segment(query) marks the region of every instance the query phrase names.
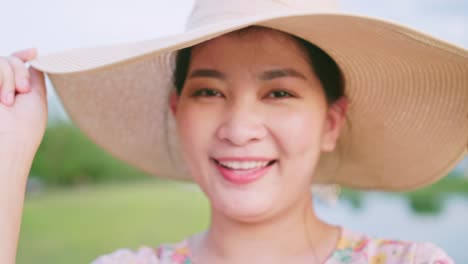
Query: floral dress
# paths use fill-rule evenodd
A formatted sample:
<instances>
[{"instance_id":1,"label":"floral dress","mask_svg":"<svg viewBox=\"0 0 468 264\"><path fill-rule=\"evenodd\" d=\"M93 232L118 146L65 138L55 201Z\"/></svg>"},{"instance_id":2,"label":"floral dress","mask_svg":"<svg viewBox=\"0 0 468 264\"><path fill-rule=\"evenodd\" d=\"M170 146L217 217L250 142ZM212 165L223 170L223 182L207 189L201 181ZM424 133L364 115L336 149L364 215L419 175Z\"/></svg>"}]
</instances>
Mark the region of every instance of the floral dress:
<instances>
[{"instance_id":1,"label":"floral dress","mask_svg":"<svg viewBox=\"0 0 468 264\"><path fill-rule=\"evenodd\" d=\"M433 244L421 242L411 242L370 238L368 236L350 231L343 228L341 237L336 247L324 264L413 264L454 264L453 260L441 249ZM99 257L91 264L195 264L190 258L190 252L187 239L175 244L165 244L155 248L147 247L140 247L136 252L129 249L120 249L110 254ZM256 263L253 258L252 263Z\"/></svg>"}]
</instances>

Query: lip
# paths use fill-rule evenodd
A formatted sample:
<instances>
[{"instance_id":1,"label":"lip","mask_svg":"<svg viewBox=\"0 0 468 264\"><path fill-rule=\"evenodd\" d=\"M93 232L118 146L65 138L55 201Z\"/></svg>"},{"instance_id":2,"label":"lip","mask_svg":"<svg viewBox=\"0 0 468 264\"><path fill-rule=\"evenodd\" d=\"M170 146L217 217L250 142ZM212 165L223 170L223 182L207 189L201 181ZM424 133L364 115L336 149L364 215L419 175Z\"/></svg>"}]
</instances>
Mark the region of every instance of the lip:
<instances>
[{"instance_id":1,"label":"lip","mask_svg":"<svg viewBox=\"0 0 468 264\"><path fill-rule=\"evenodd\" d=\"M275 159L264 158L244 157L239 157L235 158L231 158L211 159L217 169L223 177L226 180L234 184L239 185L245 185L251 183L260 179L274 166L276 162L265 167L256 169L248 170L234 170L226 168L220 165L217 161L271 161Z\"/></svg>"}]
</instances>

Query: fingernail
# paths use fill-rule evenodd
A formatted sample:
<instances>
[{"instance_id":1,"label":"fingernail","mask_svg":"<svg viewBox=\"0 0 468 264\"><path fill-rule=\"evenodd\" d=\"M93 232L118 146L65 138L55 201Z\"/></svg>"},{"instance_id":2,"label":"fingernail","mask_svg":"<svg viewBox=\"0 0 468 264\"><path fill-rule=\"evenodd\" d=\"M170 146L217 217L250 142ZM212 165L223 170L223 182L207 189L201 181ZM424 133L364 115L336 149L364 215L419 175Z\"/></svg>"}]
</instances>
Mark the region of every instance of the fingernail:
<instances>
[{"instance_id":1,"label":"fingernail","mask_svg":"<svg viewBox=\"0 0 468 264\"><path fill-rule=\"evenodd\" d=\"M5 95L4 99L6 104L10 105L12 104L14 99L14 95L12 91L10 91Z\"/></svg>"}]
</instances>

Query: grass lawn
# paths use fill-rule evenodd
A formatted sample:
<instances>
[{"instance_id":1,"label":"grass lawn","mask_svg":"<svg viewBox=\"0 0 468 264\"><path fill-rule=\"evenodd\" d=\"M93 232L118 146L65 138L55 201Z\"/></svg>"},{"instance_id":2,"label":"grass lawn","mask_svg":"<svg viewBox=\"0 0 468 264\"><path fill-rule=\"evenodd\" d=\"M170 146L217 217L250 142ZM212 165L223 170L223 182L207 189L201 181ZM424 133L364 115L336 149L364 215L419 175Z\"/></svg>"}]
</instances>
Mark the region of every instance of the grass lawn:
<instances>
[{"instance_id":1,"label":"grass lawn","mask_svg":"<svg viewBox=\"0 0 468 264\"><path fill-rule=\"evenodd\" d=\"M88 263L101 254L108 253L120 248L126 248L137 249L141 245L156 246L164 242L175 242L182 239L188 235L206 228L208 221L208 204L201 192L197 190L195 186L190 185L156 181L98 185L77 188L49 190L40 195L27 197L24 208L18 252L17 263L21 264L32 263L56 263L79 264Z\"/></svg>"}]
</instances>

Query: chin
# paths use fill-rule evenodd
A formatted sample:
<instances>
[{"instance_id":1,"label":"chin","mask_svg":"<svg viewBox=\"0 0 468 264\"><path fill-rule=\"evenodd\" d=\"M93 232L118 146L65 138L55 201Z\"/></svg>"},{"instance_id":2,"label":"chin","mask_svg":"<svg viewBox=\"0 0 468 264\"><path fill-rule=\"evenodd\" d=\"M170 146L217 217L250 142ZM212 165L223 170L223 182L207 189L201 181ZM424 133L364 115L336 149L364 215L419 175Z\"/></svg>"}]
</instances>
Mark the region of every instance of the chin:
<instances>
[{"instance_id":1,"label":"chin","mask_svg":"<svg viewBox=\"0 0 468 264\"><path fill-rule=\"evenodd\" d=\"M275 196L264 192L249 190L251 191L236 192L224 190L219 193L223 195L214 195L209 198L212 206L212 210L216 210L216 213L221 214L227 217L243 222L251 222L260 221L271 216L273 212L277 210L279 202L276 202Z\"/></svg>"}]
</instances>

